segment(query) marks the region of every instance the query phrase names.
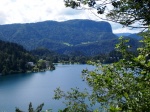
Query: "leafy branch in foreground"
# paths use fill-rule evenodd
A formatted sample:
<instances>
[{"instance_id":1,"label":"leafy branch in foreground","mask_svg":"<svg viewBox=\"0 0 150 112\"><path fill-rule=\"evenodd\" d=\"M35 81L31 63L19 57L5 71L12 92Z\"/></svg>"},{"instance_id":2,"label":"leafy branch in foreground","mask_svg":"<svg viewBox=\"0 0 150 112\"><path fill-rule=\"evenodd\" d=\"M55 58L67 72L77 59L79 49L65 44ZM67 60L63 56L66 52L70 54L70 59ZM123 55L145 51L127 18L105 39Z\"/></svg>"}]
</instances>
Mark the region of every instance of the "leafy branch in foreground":
<instances>
[{"instance_id":1,"label":"leafy branch in foreground","mask_svg":"<svg viewBox=\"0 0 150 112\"><path fill-rule=\"evenodd\" d=\"M150 24L150 14L149 16L150 10L150 0L64 0L64 1L66 7L70 7L74 9L89 10L96 9L98 15L96 15L93 11L92 13L101 19L102 19L115 22L127 26L134 25L132 24L137 23L139 24L135 26L131 26L131 27L136 28L148 28L148 26L146 26ZM105 18L101 16L97 16L101 14L105 14L106 16L106 18Z\"/></svg>"},{"instance_id":2,"label":"leafy branch in foreground","mask_svg":"<svg viewBox=\"0 0 150 112\"><path fill-rule=\"evenodd\" d=\"M54 99L56 100L60 100L58 99L64 98L66 102L63 103L66 105L66 108L62 110L59 111L62 112L88 112L92 111L90 107L93 106L91 105L93 104L89 105L86 103L84 102L87 102L89 98L88 99L89 95L89 94L86 89L82 92L80 92L79 88L78 88L73 89L72 87L71 91L70 91L66 93L59 88L58 88L55 90L55 94Z\"/></svg>"},{"instance_id":3,"label":"leafy branch in foreground","mask_svg":"<svg viewBox=\"0 0 150 112\"><path fill-rule=\"evenodd\" d=\"M84 92L80 92L79 89L72 89L72 91L65 93L59 89L58 88L55 92L55 99L58 99L63 98L67 100L66 105L67 107L65 111L68 112L74 112L74 110L81 110L85 112L94 111L102 111L115 112L119 111L128 112L145 112L149 111L150 105L150 88L149 84L150 80L150 39L146 35L142 41L144 47L138 48L139 53L138 56L131 55L128 51L128 47L124 44L128 41L121 38L121 42L117 45L117 49L124 54L124 57L118 62L112 64L106 65L99 64L94 63L95 67L97 68L93 71L83 70L83 78L88 85L89 85L92 90L92 93ZM92 104L90 108L88 104ZM83 103L80 103L80 99L81 101ZM92 106L95 105L95 107Z\"/></svg>"},{"instance_id":4,"label":"leafy branch in foreground","mask_svg":"<svg viewBox=\"0 0 150 112\"><path fill-rule=\"evenodd\" d=\"M107 65L103 65L99 63L93 63L97 68L93 71L83 70L83 78L88 85L89 85L92 90L92 92L87 95L84 99L87 97L88 101L94 105L99 104L96 108L92 110L87 107L89 106L79 106L78 110L83 109L81 110L91 111L95 110L95 111L118 112L145 112L149 111L150 107L150 85L149 87L150 81L150 34L148 30L147 33L143 35L144 39L142 40L143 46L140 48L138 48L138 55L136 56L131 54L126 43L129 40L123 40L121 37L120 43L115 47L123 54L123 59L119 60L119 62L114 63ZM93 8L98 10L97 14L103 14L105 13L108 20L116 22L126 26L130 26L137 22L141 24L137 26L142 25L142 28L149 28L150 20L149 10L150 4L150 0L64 0L66 5L68 5L68 7L77 8L88 5L89 9ZM76 96L76 93L73 91L66 93L57 91L56 89L55 93L60 97L57 99L64 98L70 102L65 111L66 112L71 112L75 109L74 105L76 100L72 100L72 97L67 97L71 95ZM112 9L106 11L110 5L113 5ZM87 103L85 99L82 104L86 105ZM76 99L81 98L80 94Z\"/></svg>"}]
</instances>

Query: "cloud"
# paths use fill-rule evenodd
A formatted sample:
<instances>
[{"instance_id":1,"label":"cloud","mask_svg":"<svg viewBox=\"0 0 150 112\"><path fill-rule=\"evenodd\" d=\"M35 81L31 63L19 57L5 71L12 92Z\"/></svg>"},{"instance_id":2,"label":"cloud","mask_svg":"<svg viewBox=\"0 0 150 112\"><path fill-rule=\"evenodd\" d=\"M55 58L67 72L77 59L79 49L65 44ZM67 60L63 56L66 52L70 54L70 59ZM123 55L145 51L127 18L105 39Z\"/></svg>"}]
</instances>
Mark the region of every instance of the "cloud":
<instances>
[{"instance_id":1,"label":"cloud","mask_svg":"<svg viewBox=\"0 0 150 112\"><path fill-rule=\"evenodd\" d=\"M3 15L0 13L0 16L3 16L5 18L7 18L5 23L9 24L10 23L17 23L34 22L41 21L47 19L52 19L56 17L58 12L62 10L61 9L63 10L63 6L65 8L62 0L53 1L53 0L21 0L2 0L2 3L0 5L0 11L1 13L2 11Z\"/></svg>"},{"instance_id":2,"label":"cloud","mask_svg":"<svg viewBox=\"0 0 150 112\"><path fill-rule=\"evenodd\" d=\"M63 2L63 0L1 0L0 7L0 24L4 24L19 23L28 23L42 21L48 20L63 21L71 19L89 19L93 20L100 21L100 19L87 10L75 10L70 8L66 8ZM113 30L115 33L120 32L133 32L126 28L122 29L122 26L118 24L112 23L111 23Z\"/></svg>"},{"instance_id":3,"label":"cloud","mask_svg":"<svg viewBox=\"0 0 150 112\"><path fill-rule=\"evenodd\" d=\"M65 9L60 11L59 14L65 15L68 16L72 16L81 14L83 11L79 10L75 10L70 8L65 8Z\"/></svg>"},{"instance_id":4,"label":"cloud","mask_svg":"<svg viewBox=\"0 0 150 112\"><path fill-rule=\"evenodd\" d=\"M0 16L3 16L1 17L6 18L6 20L5 22L1 22L2 24L19 23L26 23L42 21L49 20L53 20L62 21L70 19L76 19L81 17L81 19L86 18L82 13L82 17L81 14L83 11L74 10L70 8L66 8L64 5L63 0L35 0L3 0L3 1L0 6L0 11L5 14L2 15L0 12Z\"/></svg>"},{"instance_id":5,"label":"cloud","mask_svg":"<svg viewBox=\"0 0 150 112\"><path fill-rule=\"evenodd\" d=\"M113 31L113 33L127 33L125 32L130 33L138 33L142 31L144 29L140 28L133 28L135 26L140 26L139 23L136 23L132 25L133 27L126 27L120 24L112 22L109 23L111 24Z\"/></svg>"},{"instance_id":6,"label":"cloud","mask_svg":"<svg viewBox=\"0 0 150 112\"><path fill-rule=\"evenodd\" d=\"M7 17L3 12L0 12L0 24L5 24L5 23L7 20L6 21Z\"/></svg>"}]
</instances>

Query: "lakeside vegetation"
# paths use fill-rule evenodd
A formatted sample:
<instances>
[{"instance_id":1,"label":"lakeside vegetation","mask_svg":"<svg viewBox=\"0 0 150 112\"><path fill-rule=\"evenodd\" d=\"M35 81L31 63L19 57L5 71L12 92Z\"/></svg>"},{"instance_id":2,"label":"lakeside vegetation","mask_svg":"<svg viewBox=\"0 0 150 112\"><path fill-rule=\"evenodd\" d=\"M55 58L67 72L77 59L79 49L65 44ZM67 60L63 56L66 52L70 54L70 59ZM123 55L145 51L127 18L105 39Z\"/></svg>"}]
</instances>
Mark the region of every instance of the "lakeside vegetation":
<instances>
[{"instance_id":1,"label":"lakeside vegetation","mask_svg":"<svg viewBox=\"0 0 150 112\"><path fill-rule=\"evenodd\" d=\"M56 53L45 48L38 48L34 50L30 51L25 50L22 46L15 43L0 41L0 71L1 75L13 74L17 73L34 72L42 71L47 70L54 70L55 68L54 64L53 63L73 64L75 63L82 64L86 64L89 60L92 61L99 61L103 63L110 63L118 61L122 56L121 55L121 54L116 51L111 51L110 53L106 54L101 54L94 56L87 56L83 54L84 53L78 51L70 53L69 55L64 55Z\"/></svg>"},{"instance_id":2,"label":"lakeside vegetation","mask_svg":"<svg viewBox=\"0 0 150 112\"><path fill-rule=\"evenodd\" d=\"M24 47L15 43L7 42L5 42L0 40L0 74L2 75L13 74L20 73L31 72L35 72L48 69L53 70L55 69L54 65L50 62L46 60L41 59L36 56L33 55L28 51L23 48Z\"/></svg>"},{"instance_id":3,"label":"lakeside vegetation","mask_svg":"<svg viewBox=\"0 0 150 112\"><path fill-rule=\"evenodd\" d=\"M77 88L72 89L67 92L65 92L59 88L56 89L54 99L58 100L62 98L65 99L66 108L60 111L65 112L75 112L79 111L86 112L97 112L101 111L112 112L150 112L150 88L149 84L150 78L150 14L149 16L150 10L150 0L115 0L109 1L106 0L100 3L94 0L87 1L87 0L78 1L72 0L66 0L65 3L66 7L70 7L74 9L82 8L86 5L88 5L90 9L95 8L98 14L106 14L107 19L114 22L119 23L125 26L128 26L132 28L144 28L147 30L141 33L143 37L143 40L141 40L142 46L138 47L137 54L131 53L131 47L126 43L131 42L127 39L120 38L120 43L116 44L116 48L122 55L122 59L119 59L119 61L111 64L105 65L98 63L91 63L98 67L94 71L84 70L82 72L82 76L85 81L91 88L92 92L85 91L81 91ZM92 109L92 107L97 104L100 106L96 109ZM113 9L108 10L109 5L111 5ZM134 23L140 23L136 27ZM87 99L90 103L90 105L87 104ZM106 9L108 11L105 13ZM102 16L97 16L100 18Z\"/></svg>"},{"instance_id":4,"label":"lakeside vegetation","mask_svg":"<svg viewBox=\"0 0 150 112\"><path fill-rule=\"evenodd\" d=\"M142 46L138 47L137 51L134 53L131 52L131 47L126 43L131 42L127 39L123 39L121 36L120 41L116 46L116 50L119 52L114 51L114 55L110 53L108 59L110 60L107 62L113 62L107 65L103 65L102 63L107 54L105 54L101 57L96 57L92 60L98 60L102 59L101 61L96 63L94 62L90 63L98 67L92 71L86 70L88 69L82 71L82 76L85 82L91 87L92 91L88 92L89 91L82 91L78 88L71 89L69 92L65 92L59 88L56 89L54 99L59 100L62 98L65 99L66 108L59 111L62 112L89 112L93 111L97 112L101 111L116 112L148 112L150 109L150 85L149 87L150 81L150 26L149 28L150 22L150 0L117 0L117 1L113 0L110 2L109 0L108 4L111 4L113 8L107 15L108 19L112 19L111 20L126 26L129 26L137 22L139 22L143 25L142 28L147 28L147 31L142 33L143 40L141 40ZM68 7L75 8L81 7L78 2L73 0L66 0L64 4ZM87 5L91 8L95 8L96 2L93 0L88 1L84 0L82 1L78 1L80 4ZM107 2L107 1L100 5L97 9L97 13L102 15L105 11L105 9ZM63 55L62 60L68 61L68 62L72 60L77 59L73 57L75 55ZM35 112L30 102L29 108L29 112ZM40 112L42 110L43 104L36 109ZM99 104L98 108L94 110L92 107L97 104ZM43 60L39 60L42 69ZM17 107L16 112L22 112ZM87 99L90 103L90 105L87 104ZM82 62L84 60L81 58Z\"/></svg>"}]
</instances>

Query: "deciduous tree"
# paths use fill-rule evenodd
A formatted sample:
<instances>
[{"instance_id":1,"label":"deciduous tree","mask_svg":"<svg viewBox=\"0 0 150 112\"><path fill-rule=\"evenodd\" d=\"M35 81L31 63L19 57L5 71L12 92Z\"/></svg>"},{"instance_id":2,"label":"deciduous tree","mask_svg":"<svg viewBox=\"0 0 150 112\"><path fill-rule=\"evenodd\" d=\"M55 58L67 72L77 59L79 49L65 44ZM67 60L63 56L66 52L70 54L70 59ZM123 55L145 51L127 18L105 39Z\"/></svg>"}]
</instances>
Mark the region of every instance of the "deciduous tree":
<instances>
[{"instance_id":1,"label":"deciduous tree","mask_svg":"<svg viewBox=\"0 0 150 112\"><path fill-rule=\"evenodd\" d=\"M150 81L150 32L149 30L143 34L143 38L141 47L137 49L138 53L137 57L129 52L130 47L126 43L130 40L125 40L122 38L120 38L120 43L115 46L117 50L122 53L123 59L120 59L118 62L106 65L103 65L99 63L92 63L97 68L93 71L83 70L83 78L87 84L91 87L93 93L84 92L80 92L79 89L74 89L70 92L66 93L58 89L55 92L55 99L65 98L66 100L67 108L61 111L68 112L72 111L75 109L81 109L87 112L94 110L88 107L96 104L99 105L95 110L95 111L99 111L118 112L148 112L150 109L150 85L149 87ZM102 0L77 0L79 1L71 0L66 0L65 5L74 8L78 8L82 6L87 5L91 8L97 8L99 14L104 14L109 3L114 7L107 13L107 18L113 21L118 22L124 25L128 26L133 24L138 21L143 27L148 28L150 21L150 14L149 16L150 8L150 0L105 0L104 2L100 3ZM76 102L79 101L81 100L83 105L79 105L81 104ZM91 105L86 105L89 101Z\"/></svg>"},{"instance_id":2,"label":"deciduous tree","mask_svg":"<svg viewBox=\"0 0 150 112\"><path fill-rule=\"evenodd\" d=\"M86 9L90 10L95 9L97 10L97 13L101 19L106 19L115 22L123 24L121 25L129 26L138 21L139 25L144 25L140 27L148 28L148 26L150 23L150 14L149 16L150 10L150 0L64 0L66 6L75 9ZM107 18L102 18L100 14L105 14ZM139 27L141 26L137 26L135 27Z\"/></svg>"}]
</instances>

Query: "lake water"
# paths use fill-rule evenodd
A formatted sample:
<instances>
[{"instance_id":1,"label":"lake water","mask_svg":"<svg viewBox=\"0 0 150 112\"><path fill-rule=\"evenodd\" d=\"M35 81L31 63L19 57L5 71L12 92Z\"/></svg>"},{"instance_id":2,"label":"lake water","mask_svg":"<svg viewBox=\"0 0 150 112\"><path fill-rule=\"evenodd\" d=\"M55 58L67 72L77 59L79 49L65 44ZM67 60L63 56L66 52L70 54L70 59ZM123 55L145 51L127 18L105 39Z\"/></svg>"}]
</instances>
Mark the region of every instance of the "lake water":
<instances>
[{"instance_id":1,"label":"lake water","mask_svg":"<svg viewBox=\"0 0 150 112\"><path fill-rule=\"evenodd\" d=\"M58 87L65 91L70 90L70 88L73 88L78 87L81 89L88 88L88 87L84 81L83 83L81 76L81 71L86 68L93 71L94 67L90 65L80 65L74 64L76 65L63 65L59 64L56 66L56 70L36 73L20 74L4 76L0 76L0 112L15 112L15 107L19 107L22 111L27 111L29 103L32 102L34 108L36 108L39 104L44 103L43 111L44 110L51 109L55 112L59 109L63 108L64 106L61 101L54 100L52 99L54 95L54 90Z\"/></svg>"}]
</instances>

